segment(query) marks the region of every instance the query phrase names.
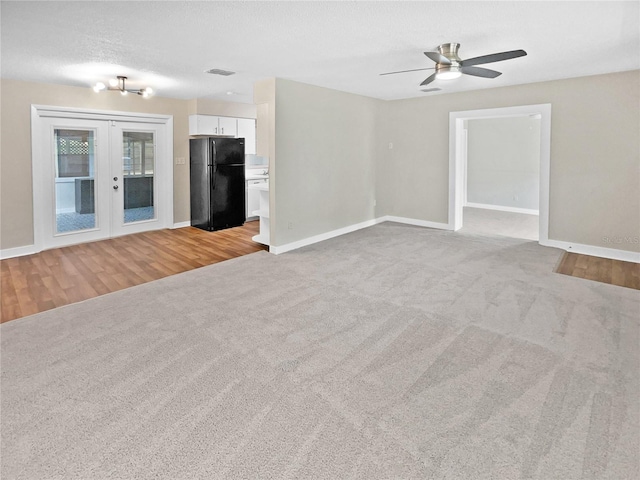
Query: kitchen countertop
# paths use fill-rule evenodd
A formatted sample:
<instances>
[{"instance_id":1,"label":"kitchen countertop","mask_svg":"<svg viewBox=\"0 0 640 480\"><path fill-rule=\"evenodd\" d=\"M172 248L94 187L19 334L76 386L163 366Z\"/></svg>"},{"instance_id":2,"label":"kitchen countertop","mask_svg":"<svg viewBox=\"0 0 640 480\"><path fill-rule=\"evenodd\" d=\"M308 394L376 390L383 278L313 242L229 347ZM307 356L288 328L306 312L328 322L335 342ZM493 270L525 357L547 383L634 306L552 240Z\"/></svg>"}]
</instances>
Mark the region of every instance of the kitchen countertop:
<instances>
[{"instance_id":1,"label":"kitchen countertop","mask_svg":"<svg viewBox=\"0 0 640 480\"><path fill-rule=\"evenodd\" d=\"M245 180L250 180L269 179L269 167L268 165L248 165L245 169Z\"/></svg>"}]
</instances>

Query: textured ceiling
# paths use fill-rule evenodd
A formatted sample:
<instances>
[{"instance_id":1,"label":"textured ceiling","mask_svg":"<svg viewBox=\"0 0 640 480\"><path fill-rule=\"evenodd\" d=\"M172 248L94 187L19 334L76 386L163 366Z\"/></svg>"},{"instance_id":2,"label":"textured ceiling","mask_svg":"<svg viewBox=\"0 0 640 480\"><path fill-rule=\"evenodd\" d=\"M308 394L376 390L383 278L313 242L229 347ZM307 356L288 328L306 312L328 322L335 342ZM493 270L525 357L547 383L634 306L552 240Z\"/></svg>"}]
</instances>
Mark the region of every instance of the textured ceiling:
<instances>
[{"instance_id":1,"label":"textured ceiling","mask_svg":"<svg viewBox=\"0 0 640 480\"><path fill-rule=\"evenodd\" d=\"M185 99L205 98L252 103L253 82L262 78L279 77L383 99L398 99L637 69L640 69L640 1L454 2L238 2L153 1L133 2L95 1L75 2L15 2L1 1L1 77L86 87L117 75L128 75L130 88L152 86L160 96ZM448 42L461 43L460 55L463 59L508 50L525 49L529 56L485 66L503 72L496 80L465 76L456 80L438 80L428 86L443 89L436 93L424 93L419 85L432 71L379 76L384 72L434 66L422 52ZM213 76L203 72L214 67L238 72L230 77Z\"/></svg>"}]
</instances>

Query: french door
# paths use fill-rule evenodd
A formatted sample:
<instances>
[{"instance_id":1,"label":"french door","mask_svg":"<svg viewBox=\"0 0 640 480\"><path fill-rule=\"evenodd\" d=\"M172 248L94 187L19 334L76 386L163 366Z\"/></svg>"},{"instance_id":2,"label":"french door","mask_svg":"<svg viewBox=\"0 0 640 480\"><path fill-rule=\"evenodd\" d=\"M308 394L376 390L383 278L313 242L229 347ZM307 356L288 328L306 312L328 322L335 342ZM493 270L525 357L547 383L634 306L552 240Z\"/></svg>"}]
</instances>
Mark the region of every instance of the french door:
<instances>
[{"instance_id":1,"label":"french door","mask_svg":"<svg viewBox=\"0 0 640 480\"><path fill-rule=\"evenodd\" d=\"M172 213L171 154L166 147L167 125L163 123L101 118L81 118L50 116L43 115L35 123L33 144L34 192L34 230L36 247L43 249L85 242L171 226Z\"/></svg>"},{"instance_id":2,"label":"french door","mask_svg":"<svg viewBox=\"0 0 640 480\"><path fill-rule=\"evenodd\" d=\"M112 122L111 129L111 177L111 230L112 236L116 236L144 231L154 228L162 228L158 223L158 205L157 196L161 193L157 187L156 178L158 146L157 141L162 126L154 124L119 122Z\"/></svg>"}]
</instances>

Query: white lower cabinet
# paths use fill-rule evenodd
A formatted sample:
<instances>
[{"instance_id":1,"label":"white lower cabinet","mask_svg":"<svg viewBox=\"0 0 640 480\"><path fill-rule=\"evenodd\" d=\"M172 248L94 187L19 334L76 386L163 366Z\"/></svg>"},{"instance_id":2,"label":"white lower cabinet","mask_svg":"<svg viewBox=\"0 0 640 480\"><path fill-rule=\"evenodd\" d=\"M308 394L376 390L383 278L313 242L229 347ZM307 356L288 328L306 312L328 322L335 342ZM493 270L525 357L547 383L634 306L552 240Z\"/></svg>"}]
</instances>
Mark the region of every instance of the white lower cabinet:
<instances>
[{"instance_id":1,"label":"white lower cabinet","mask_svg":"<svg viewBox=\"0 0 640 480\"><path fill-rule=\"evenodd\" d=\"M265 183L251 185L248 190L256 190L259 194L259 209L253 213L259 216L259 221L260 233L252 238L256 242L269 246L270 242L269 200L269 187L268 182L263 182Z\"/></svg>"},{"instance_id":2,"label":"white lower cabinet","mask_svg":"<svg viewBox=\"0 0 640 480\"><path fill-rule=\"evenodd\" d=\"M268 180L264 179L258 180L247 180L246 197L246 215L247 219L257 218L258 216L257 212L260 208L260 194L258 190L254 188L249 188L253 185L263 185L268 184Z\"/></svg>"}]
</instances>

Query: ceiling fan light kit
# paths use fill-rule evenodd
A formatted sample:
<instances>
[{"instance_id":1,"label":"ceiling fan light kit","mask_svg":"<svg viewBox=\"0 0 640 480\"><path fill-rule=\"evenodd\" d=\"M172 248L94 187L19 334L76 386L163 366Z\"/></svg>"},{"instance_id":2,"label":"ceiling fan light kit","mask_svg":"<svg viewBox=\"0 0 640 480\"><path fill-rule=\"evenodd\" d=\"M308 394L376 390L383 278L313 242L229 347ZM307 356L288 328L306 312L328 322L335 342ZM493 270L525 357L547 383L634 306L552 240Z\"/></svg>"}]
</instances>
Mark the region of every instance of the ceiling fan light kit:
<instances>
[{"instance_id":1,"label":"ceiling fan light kit","mask_svg":"<svg viewBox=\"0 0 640 480\"><path fill-rule=\"evenodd\" d=\"M410 72L414 71L435 69L437 71L423 81L419 86L425 86L437 79L440 80L450 80L458 78L463 74L486 78L495 78L502 74L496 71L480 67L476 67L476 65L490 63L512 59L527 55L524 50L516 50L487 55L463 60L457 55L461 44L455 43L446 43L438 46L437 52L431 51L424 52L425 55L436 63L435 67L384 73L380 75L385 75Z\"/></svg>"},{"instance_id":2,"label":"ceiling fan light kit","mask_svg":"<svg viewBox=\"0 0 640 480\"><path fill-rule=\"evenodd\" d=\"M94 85L93 90L97 93L103 90L119 91L122 95L126 95L129 93L137 94L146 98L150 97L153 93L152 88L148 87L140 89L127 89L126 84L127 76L118 76L114 79L110 79L108 82L109 84L108 88L103 82L98 82Z\"/></svg>"},{"instance_id":3,"label":"ceiling fan light kit","mask_svg":"<svg viewBox=\"0 0 640 480\"><path fill-rule=\"evenodd\" d=\"M448 66L442 65L444 66L436 66L436 78L440 80L449 80L459 78L462 74L459 67L455 66Z\"/></svg>"}]
</instances>

